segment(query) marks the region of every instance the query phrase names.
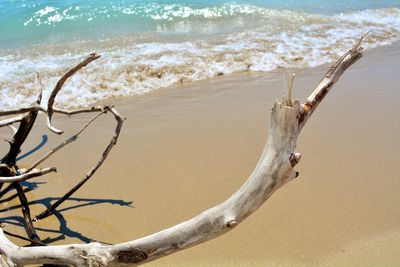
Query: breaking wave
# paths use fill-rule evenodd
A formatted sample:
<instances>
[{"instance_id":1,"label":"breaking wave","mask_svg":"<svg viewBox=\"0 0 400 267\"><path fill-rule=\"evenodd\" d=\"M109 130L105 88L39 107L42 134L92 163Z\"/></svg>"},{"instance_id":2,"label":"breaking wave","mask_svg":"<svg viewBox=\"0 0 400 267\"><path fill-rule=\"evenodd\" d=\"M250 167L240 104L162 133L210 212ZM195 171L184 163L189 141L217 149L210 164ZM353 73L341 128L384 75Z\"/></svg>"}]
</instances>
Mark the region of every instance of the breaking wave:
<instances>
[{"instance_id":1,"label":"breaking wave","mask_svg":"<svg viewBox=\"0 0 400 267\"><path fill-rule=\"evenodd\" d=\"M271 9L249 5L225 4L221 6L195 9L181 4L175 5L155 5L149 10L137 8L133 9L126 7L117 11L122 14L136 12L153 21L152 28L149 32L104 36L98 40L79 38L54 44L41 44L23 48L9 48L0 50L0 109L14 108L18 105L28 105L34 102L39 91L39 87L35 80L36 71L41 75L44 86L44 100L46 100L58 79L68 68L73 66L94 50L103 56L94 62L71 78L57 97L57 104L67 108L88 105L97 101L117 96L138 95L171 85L210 78L218 75L250 71L270 71L279 68L301 68L312 67L333 61L355 43L355 38L372 29L363 46L367 49L390 44L400 39L400 8L387 8L356 11L331 15L311 14L300 11ZM72 9L67 11L46 6L24 21L25 26L54 25L63 21L76 19ZM108 16L110 12L96 12L97 16ZM89 17L98 18L84 12L86 21Z\"/></svg>"}]
</instances>

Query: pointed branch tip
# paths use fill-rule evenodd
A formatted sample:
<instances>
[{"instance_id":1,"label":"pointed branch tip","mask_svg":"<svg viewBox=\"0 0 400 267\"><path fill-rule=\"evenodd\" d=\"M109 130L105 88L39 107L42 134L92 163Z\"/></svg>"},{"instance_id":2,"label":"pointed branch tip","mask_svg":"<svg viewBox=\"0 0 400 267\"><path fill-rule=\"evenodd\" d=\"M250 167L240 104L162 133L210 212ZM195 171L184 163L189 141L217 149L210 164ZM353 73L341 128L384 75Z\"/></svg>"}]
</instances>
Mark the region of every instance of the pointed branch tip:
<instances>
[{"instance_id":1,"label":"pointed branch tip","mask_svg":"<svg viewBox=\"0 0 400 267\"><path fill-rule=\"evenodd\" d=\"M350 49L351 54L356 54L354 53L360 52L362 51L362 47L360 47L361 44L364 38L372 31L374 30L372 29L368 30L365 34L364 33L361 37L355 44L351 50Z\"/></svg>"},{"instance_id":2,"label":"pointed branch tip","mask_svg":"<svg viewBox=\"0 0 400 267\"><path fill-rule=\"evenodd\" d=\"M64 132L63 131L56 128L52 125L52 120L51 116L52 118L51 114L48 114L47 121L47 125L49 130L54 133L60 135Z\"/></svg>"},{"instance_id":3,"label":"pointed branch tip","mask_svg":"<svg viewBox=\"0 0 400 267\"><path fill-rule=\"evenodd\" d=\"M289 77L288 91L288 95L287 104L288 106L292 107L292 100L291 102L292 96L292 92L293 82L296 75L294 74L296 73L292 73Z\"/></svg>"}]
</instances>

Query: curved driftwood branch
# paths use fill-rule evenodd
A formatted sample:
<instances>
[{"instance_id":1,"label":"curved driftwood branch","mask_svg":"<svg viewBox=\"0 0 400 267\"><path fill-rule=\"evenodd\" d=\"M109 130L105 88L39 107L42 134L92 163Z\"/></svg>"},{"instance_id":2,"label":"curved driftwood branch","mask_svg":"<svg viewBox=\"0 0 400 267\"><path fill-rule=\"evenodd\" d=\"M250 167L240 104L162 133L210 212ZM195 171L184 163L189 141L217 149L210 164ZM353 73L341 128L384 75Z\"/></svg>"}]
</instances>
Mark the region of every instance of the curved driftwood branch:
<instances>
[{"instance_id":1,"label":"curved driftwood branch","mask_svg":"<svg viewBox=\"0 0 400 267\"><path fill-rule=\"evenodd\" d=\"M41 111L47 114L48 110L40 106L42 96L42 89L40 91L36 103L30 107L3 111L0 111L0 116L12 115L26 113L23 115L19 115L13 118L9 118L0 122L0 126L10 126L14 133L12 141L5 140L11 145L9 151L0 161L0 190L5 183L10 183L9 186L0 192L0 198L4 196L10 189L14 189L18 192L13 196L18 196L21 205L25 228L28 238L23 240L31 241L31 245L44 245L37 234L32 222L29 203L24 190L19 182L55 171L55 167L42 169L42 170L34 168L65 146L76 140L81 133L95 120L104 113L110 111L118 121L115 135L112 139L110 144L106 149L101 160L86 174L85 179L72 189L59 201L50 206L46 212L46 216L51 215L54 209L80 188L96 171L101 165L116 142L124 119L112 106L97 106L89 108L84 108L72 110L53 109L52 104L49 111L52 112L70 116L83 113L94 112L98 114L78 131L75 135L68 139L45 155L32 166L27 169L19 169L16 163L17 156L21 151L21 147L29 134L36 119L38 112ZM49 100L54 102L57 93L61 88L65 80L87 64L99 57L98 55L92 54L61 78L56 87L57 91ZM39 75L37 73L37 80L41 89L43 88ZM16 122L20 122L17 129L11 125Z\"/></svg>"},{"instance_id":2,"label":"curved driftwood branch","mask_svg":"<svg viewBox=\"0 0 400 267\"><path fill-rule=\"evenodd\" d=\"M92 53L84 60L64 74L57 83L50 96L47 105L47 115L48 113L47 122L48 128L53 132L57 134L62 134L63 132L52 125L53 106L57 95L62 88L62 87L67 79L72 76L78 71L82 68L89 64L91 62L99 58L101 56L94 53Z\"/></svg>"},{"instance_id":3,"label":"curved driftwood branch","mask_svg":"<svg viewBox=\"0 0 400 267\"><path fill-rule=\"evenodd\" d=\"M266 146L256 168L241 188L222 204L207 210L198 216L167 229L133 241L114 245L103 245L96 243L38 247L18 247L7 239L0 229L0 251L6 258L7 262L10 266L45 263L64 264L79 266L114 266L130 264L142 264L209 240L227 232L243 221L248 216L260 207L269 197L276 190L299 175L293 168L300 160L301 155L294 152L298 136L302 128L315 110L318 105L347 68L359 59L362 55L359 41L354 47L337 61L329 70L304 105L297 100L292 103L290 99L285 97L279 101L277 100L272 108L270 129Z\"/></svg>"}]
</instances>

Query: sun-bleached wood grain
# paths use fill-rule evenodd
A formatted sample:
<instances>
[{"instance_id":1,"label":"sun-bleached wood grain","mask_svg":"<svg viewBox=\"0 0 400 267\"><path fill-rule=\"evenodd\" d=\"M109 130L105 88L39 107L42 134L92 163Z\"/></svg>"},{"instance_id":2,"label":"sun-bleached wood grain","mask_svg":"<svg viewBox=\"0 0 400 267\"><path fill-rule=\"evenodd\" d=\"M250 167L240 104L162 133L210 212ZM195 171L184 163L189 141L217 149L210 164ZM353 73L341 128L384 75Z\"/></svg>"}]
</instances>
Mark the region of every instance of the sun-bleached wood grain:
<instances>
[{"instance_id":1,"label":"sun-bleached wood grain","mask_svg":"<svg viewBox=\"0 0 400 267\"><path fill-rule=\"evenodd\" d=\"M334 63L305 103L301 104L299 100L293 101L289 98L284 97L276 101L272 108L270 127L267 143L259 161L253 172L240 189L224 202L210 209L191 219L164 230L139 239L114 245L103 245L99 243L61 245L57 246L25 247L20 247L9 241L0 228L0 252L6 258L2 263L11 266L19 266L29 264L42 264L46 263L63 264L78 266L109 266L132 265L145 263L198 244L214 238L231 230L259 208L277 189L298 176L298 172L294 171L294 166L299 162L301 155L295 152L297 138L303 127L322 100L348 67L362 57L361 39L355 46Z\"/></svg>"}]
</instances>

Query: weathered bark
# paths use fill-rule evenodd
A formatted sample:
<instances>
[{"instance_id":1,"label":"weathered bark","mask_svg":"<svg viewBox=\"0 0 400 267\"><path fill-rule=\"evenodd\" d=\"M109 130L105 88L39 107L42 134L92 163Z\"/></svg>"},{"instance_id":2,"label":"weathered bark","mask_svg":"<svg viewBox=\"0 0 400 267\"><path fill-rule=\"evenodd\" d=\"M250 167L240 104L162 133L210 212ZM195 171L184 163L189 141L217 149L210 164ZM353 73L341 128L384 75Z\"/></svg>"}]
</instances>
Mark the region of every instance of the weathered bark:
<instances>
[{"instance_id":1,"label":"weathered bark","mask_svg":"<svg viewBox=\"0 0 400 267\"><path fill-rule=\"evenodd\" d=\"M206 211L192 219L146 237L124 243L113 245L103 245L96 243L38 247L18 247L7 239L0 229L0 252L6 256L7 262L10 266L38 263L70 264L77 266L112 266L145 263L206 241L225 233L233 228L261 206L269 197L272 193L285 184L299 175L293 168L300 161L300 154L295 152L297 138L306 123L319 104L348 67L358 60L362 55L361 40L353 48L342 56L328 71L304 105L297 100L292 103L291 99L284 98L276 102L272 108L270 129L266 146L260 159L252 174L239 190L223 203Z\"/></svg>"}]
</instances>

